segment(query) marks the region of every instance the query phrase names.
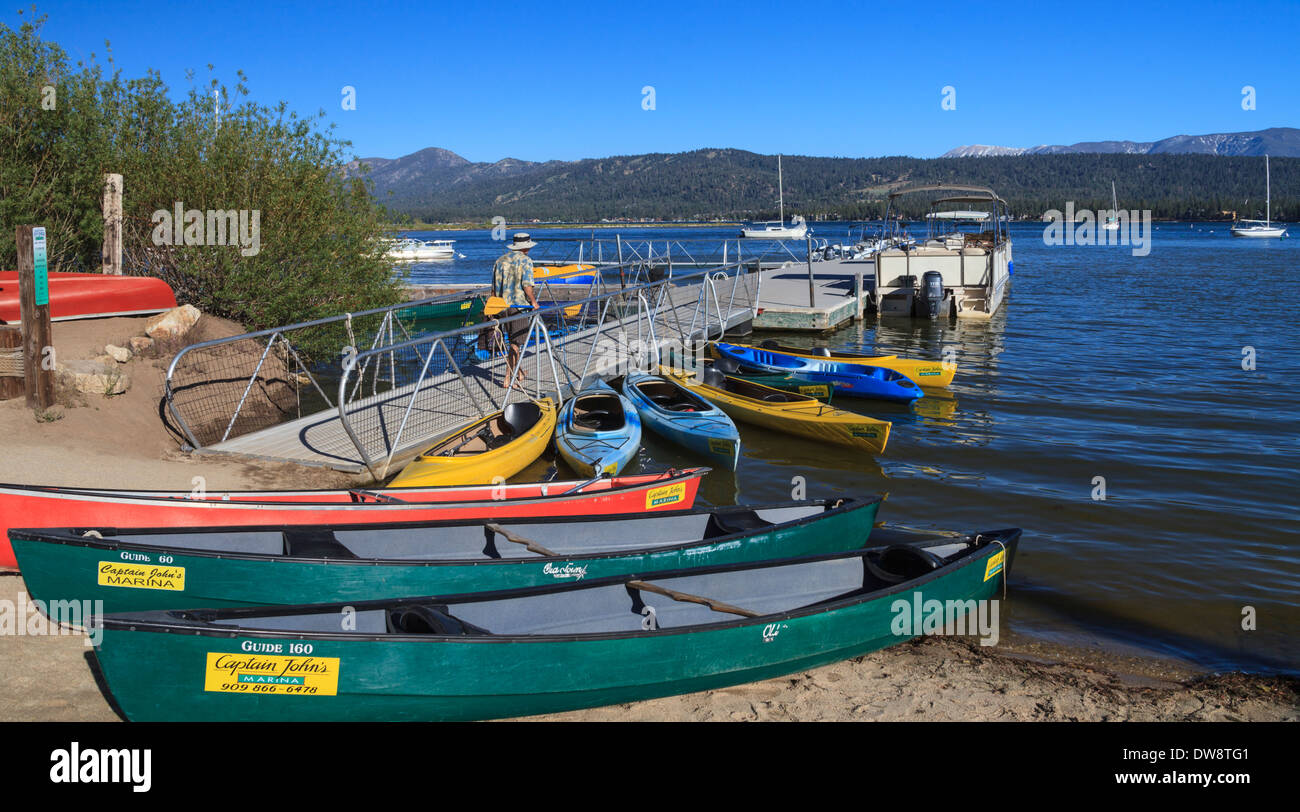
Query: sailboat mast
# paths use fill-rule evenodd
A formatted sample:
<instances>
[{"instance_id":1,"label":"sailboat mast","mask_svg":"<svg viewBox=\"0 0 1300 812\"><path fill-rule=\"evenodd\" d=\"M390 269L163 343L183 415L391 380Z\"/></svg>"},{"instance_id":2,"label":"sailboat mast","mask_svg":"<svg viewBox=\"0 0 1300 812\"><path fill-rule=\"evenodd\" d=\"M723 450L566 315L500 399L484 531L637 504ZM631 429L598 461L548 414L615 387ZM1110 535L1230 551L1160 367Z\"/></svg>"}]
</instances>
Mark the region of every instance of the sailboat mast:
<instances>
[{"instance_id":1,"label":"sailboat mast","mask_svg":"<svg viewBox=\"0 0 1300 812\"><path fill-rule=\"evenodd\" d=\"M1271 181L1269 171L1269 160L1267 154L1266 157L1266 225L1271 227Z\"/></svg>"},{"instance_id":2,"label":"sailboat mast","mask_svg":"<svg viewBox=\"0 0 1300 812\"><path fill-rule=\"evenodd\" d=\"M783 201L783 180L781 162L781 156L778 154L778 171L779 193L779 199L780 221L783 228L784 226Z\"/></svg>"},{"instance_id":3,"label":"sailboat mast","mask_svg":"<svg viewBox=\"0 0 1300 812\"><path fill-rule=\"evenodd\" d=\"M1117 200L1116 189L1114 181L1112 181L1112 215L1117 216Z\"/></svg>"}]
</instances>

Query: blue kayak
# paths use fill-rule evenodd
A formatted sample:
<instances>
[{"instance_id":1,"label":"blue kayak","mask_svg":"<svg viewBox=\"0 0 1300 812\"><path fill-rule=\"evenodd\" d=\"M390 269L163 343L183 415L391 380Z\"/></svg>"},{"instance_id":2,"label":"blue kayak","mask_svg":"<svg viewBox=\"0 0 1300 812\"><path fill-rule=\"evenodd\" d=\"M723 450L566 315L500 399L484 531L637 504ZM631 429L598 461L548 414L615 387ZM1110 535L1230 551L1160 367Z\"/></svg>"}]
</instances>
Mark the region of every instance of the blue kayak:
<instances>
[{"instance_id":1,"label":"blue kayak","mask_svg":"<svg viewBox=\"0 0 1300 812\"><path fill-rule=\"evenodd\" d=\"M633 459L640 447L642 430L640 418L633 404L603 381L597 381L586 386L563 405L558 416L555 439L558 453L575 471L584 476L617 475Z\"/></svg>"},{"instance_id":2,"label":"blue kayak","mask_svg":"<svg viewBox=\"0 0 1300 812\"><path fill-rule=\"evenodd\" d=\"M714 342L712 346L719 357L734 360L744 372L755 372L767 375L785 375L802 384L832 386L834 394L899 402L913 402L925 394L914 381L899 372L881 367L869 367L853 364L842 364L830 359L805 358L759 348Z\"/></svg>"},{"instance_id":3,"label":"blue kayak","mask_svg":"<svg viewBox=\"0 0 1300 812\"><path fill-rule=\"evenodd\" d=\"M622 385L623 393L633 404L645 427L668 440L696 452L729 470L736 470L740 443L739 432L731 419L722 411L676 383L660 377L638 372L631 372L625 378Z\"/></svg>"}]
</instances>

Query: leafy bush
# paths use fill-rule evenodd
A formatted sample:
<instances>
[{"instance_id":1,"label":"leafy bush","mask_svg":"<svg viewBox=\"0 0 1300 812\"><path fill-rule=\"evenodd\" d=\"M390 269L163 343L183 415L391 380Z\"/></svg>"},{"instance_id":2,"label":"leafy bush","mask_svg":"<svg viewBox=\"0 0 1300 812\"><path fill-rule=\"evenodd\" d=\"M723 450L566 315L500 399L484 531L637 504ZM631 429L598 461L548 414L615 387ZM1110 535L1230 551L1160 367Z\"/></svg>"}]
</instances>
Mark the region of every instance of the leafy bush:
<instances>
[{"instance_id":1,"label":"leafy bush","mask_svg":"<svg viewBox=\"0 0 1300 812\"><path fill-rule=\"evenodd\" d=\"M366 192L363 177L343 178L344 143L320 127L324 113L302 118L282 103L272 108L249 101L245 75L230 89L211 79L203 89L192 81L188 96L176 103L158 72L127 80L108 58L106 68L92 61L71 66L64 50L39 38L42 19L13 30L0 23L0 264L13 268L15 261L14 226L32 224L47 226L52 270L98 270L103 230L101 207L103 175L112 171L123 175L123 233L125 273L160 277L173 287L179 301L257 329L396 303L402 298L391 264L383 259L386 214ZM176 204L202 213L203 245L160 245L157 236L175 236L155 220L154 213L161 210L173 217ZM225 234L227 245L209 245L208 211L244 211L249 232L258 212L259 244L241 246L236 235ZM47 86L55 88L55 106L49 110ZM219 124L214 109L214 91L222 103Z\"/></svg>"}]
</instances>

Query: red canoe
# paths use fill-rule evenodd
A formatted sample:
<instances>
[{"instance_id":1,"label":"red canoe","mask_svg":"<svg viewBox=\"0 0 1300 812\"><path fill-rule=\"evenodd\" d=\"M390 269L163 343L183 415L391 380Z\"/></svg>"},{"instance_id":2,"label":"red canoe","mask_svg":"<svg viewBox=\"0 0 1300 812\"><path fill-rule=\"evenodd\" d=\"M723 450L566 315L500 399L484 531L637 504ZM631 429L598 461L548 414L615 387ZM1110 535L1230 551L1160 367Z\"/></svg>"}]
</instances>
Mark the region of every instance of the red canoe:
<instances>
[{"instance_id":1,"label":"red canoe","mask_svg":"<svg viewBox=\"0 0 1300 812\"><path fill-rule=\"evenodd\" d=\"M17 565L7 534L10 527L77 526L118 527L215 527L249 525L293 525L396 522L513 517L550 517L685 510L693 507L701 477L711 469L702 467L597 480L428 488L393 488L373 491L359 490L256 491L215 492L198 499L183 491L137 491L67 488L0 484L0 569L14 569Z\"/></svg>"},{"instance_id":2,"label":"red canoe","mask_svg":"<svg viewBox=\"0 0 1300 812\"><path fill-rule=\"evenodd\" d=\"M73 273L49 273L49 287L50 317L54 320L151 314L174 308L177 304L172 289L162 280L150 277ZM21 319L20 313L18 275L16 271L0 271L0 323L18 324Z\"/></svg>"}]
</instances>

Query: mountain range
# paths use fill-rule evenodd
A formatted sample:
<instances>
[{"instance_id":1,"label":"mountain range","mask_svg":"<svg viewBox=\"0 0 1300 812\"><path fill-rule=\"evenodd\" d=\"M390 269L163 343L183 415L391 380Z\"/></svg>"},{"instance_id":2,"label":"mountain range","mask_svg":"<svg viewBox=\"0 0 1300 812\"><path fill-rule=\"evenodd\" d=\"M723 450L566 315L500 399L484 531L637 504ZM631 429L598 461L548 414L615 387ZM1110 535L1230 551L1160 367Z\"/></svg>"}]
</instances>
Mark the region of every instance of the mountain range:
<instances>
[{"instance_id":1,"label":"mountain range","mask_svg":"<svg viewBox=\"0 0 1300 812\"><path fill-rule=\"evenodd\" d=\"M513 222L535 219L547 221L768 219L777 217L777 157L735 149L702 149L679 153L655 153L575 160L537 162L508 158L490 162L472 162L446 149L431 147L402 157L357 159L346 165L345 175L364 178L375 198L394 215L429 222L484 222L501 215ZM1143 153L1136 148L1104 151L1034 151L998 156L997 151L934 159L905 157L849 158L784 155L785 212L812 218L869 219L882 215L888 192L904 185L922 183L974 184L993 188L1011 204L1013 213L1033 217L1073 200L1078 208L1109 205L1111 181L1117 184L1120 202L1128 208L1151 209L1154 217L1216 219L1234 210L1249 218L1261 207L1264 188L1261 158L1205 154L1204 139L1217 140L1218 148L1259 138L1275 156L1272 146L1300 135L1300 130L1278 129L1257 133L1196 137L1197 154L1171 154L1172 144ZM1277 216L1293 207L1300 218L1300 160L1283 157L1272 162L1273 213Z\"/></svg>"},{"instance_id":2,"label":"mountain range","mask_svg":"<svg viewBox=\"0 0 1300 812\"><path fill-rule=\"evenodd\" d=\"M940 157L947 158L1089 153L1106 154L1199 154L1225 156L1247 156L1300 157L1300 129L1283 127L1251 132L1225 133L1193 136L1179 135L1152 142L1116 141L1082 142L1070 145L1042 145L1025 148L979 145L962 146L948 151Z\"/></svg>"}]
</instances>

